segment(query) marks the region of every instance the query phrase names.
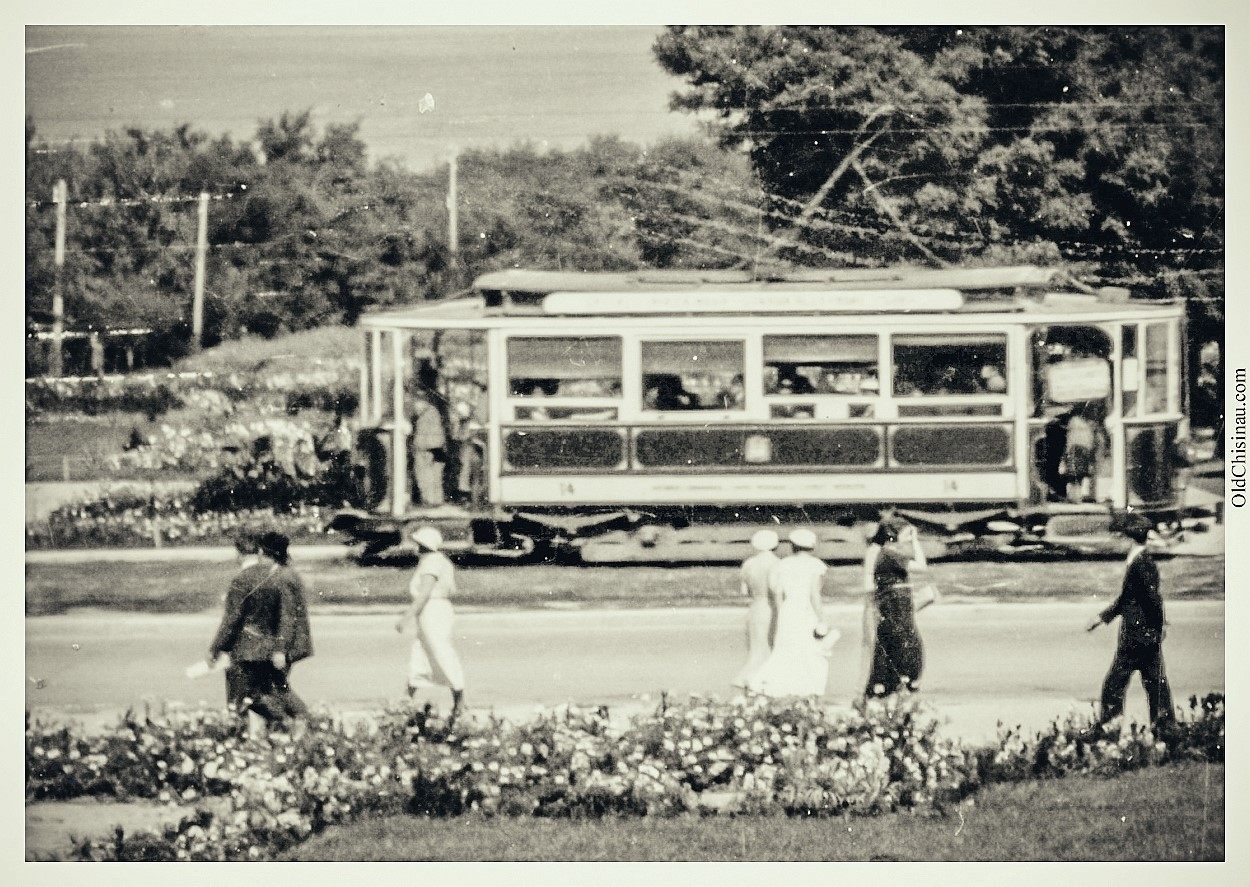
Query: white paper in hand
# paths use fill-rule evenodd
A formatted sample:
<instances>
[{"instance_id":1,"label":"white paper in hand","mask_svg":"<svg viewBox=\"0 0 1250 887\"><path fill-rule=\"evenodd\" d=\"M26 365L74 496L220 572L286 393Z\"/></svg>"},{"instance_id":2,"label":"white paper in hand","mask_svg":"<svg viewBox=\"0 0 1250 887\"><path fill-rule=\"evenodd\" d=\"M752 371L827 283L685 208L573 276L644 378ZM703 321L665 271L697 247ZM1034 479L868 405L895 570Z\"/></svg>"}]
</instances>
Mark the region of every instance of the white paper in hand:
<instances>
[{"instance_id":1,"label":"white paper in hand","mask_svg":"<svg viewBox=\"0 0 1250 887\"><path fill-rule=\"evenodd\" d=\"M186 676L191 679L197 679L207 675L224 669L228 667L230 663L230 658L227 654L219 657L211 663L205 660L200 660L187 667L185 671Z\"/></svg>"},{"instance_id":2,"label":"white paper in hand","mask_svg":"<svg viewBox=\"0 0 1250 887\"><path fill-rule=\"evenodd\" d=\"M819 649L821 654L825 656L830 656L833 648L841 637L841 632L836 628L831 627L823 634L816 634Z\"/></svg>"}]
</instances>

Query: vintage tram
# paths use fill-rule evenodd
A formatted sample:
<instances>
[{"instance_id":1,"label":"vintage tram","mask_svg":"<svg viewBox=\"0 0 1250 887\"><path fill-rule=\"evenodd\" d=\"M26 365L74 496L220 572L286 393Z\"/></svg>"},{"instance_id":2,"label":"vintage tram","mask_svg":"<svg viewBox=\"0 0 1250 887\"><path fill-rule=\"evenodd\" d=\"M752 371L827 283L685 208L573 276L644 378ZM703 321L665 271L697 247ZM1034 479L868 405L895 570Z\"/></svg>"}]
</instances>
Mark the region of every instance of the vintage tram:
<instances>
[{"instance_id":1,"label":"vintage tram","mask_svg":"<svg viewBox=\"0 0 1250 887\"><path fill-rule=\"evenodd\" d=\"M401 540L415 523L436 523L455 549L510 555L565 550L588 562L720 560L740 557L755 528L801 522L818 530L823 558L859 557L867 525L890 507L920 525L934 551L964 544L1083 546L1106 535L1114 513L1131 508L1168 524L1183 516L1187 441L1184 306L1175 302L1132 300L1125 289L1085 287L1060 269L1023 266L968 269L799 270L763 278L744 271L659 271L574 273L510 270L481 275L470 291L444 300L361 318L364 352L357 442L364 478L359 506L338 513L332 526L378 549Z\"/></svg>"}]
</instances>

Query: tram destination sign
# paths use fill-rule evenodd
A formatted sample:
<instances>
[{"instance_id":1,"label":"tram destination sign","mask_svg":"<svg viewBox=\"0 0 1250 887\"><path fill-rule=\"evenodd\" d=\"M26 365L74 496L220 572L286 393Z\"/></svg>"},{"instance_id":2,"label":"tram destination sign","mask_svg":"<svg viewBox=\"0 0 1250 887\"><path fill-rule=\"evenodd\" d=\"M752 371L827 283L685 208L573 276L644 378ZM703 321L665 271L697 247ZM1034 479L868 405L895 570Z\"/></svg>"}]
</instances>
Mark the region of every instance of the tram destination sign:
<instances>
[{"instance_id":1,"label":"tram destination sign","mask_svg":"<svg viewBox=\"0 0 1250 887\"><path fill-rule=\"evenodd\" d=\"M624 293L583 292L571 291L550 293L543 301L543 311L553 315L707 314L929 312L957 311L964 303L962 292L954 289L782 290L755 290L743 291L700 290L644 291Z\"/></svg>"}]
</instances>

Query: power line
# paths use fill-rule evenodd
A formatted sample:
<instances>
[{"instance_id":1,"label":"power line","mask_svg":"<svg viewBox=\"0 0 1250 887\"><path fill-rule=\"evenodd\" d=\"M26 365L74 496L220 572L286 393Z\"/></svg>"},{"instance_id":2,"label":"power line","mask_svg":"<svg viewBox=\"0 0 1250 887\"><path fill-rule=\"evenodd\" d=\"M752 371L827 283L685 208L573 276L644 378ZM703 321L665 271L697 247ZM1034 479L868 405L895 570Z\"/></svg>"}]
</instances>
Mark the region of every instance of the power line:
<instances>
[{"instance_id":1,"label":"power line","mask_svg":"<svg viewBox=\"0 0 1250 887\"><path fill-rule=\"evenodd\" d=\"M191 196L181 195L153 195L141 197L106 197L93 200L75 201L67 203L69 207L82 209L106 207L130 207L157 204L174 204L197 203L200 199L198 195ZM231 191L226 193L210 194L209 199L213 201L229 200L241 196L250 196L245 193L247 185L242 185L239 191ZM55 206L55 201L26 201L26 207L33 209Z\"/></svg>"},{"instance_id":2,"label":"power line","mask_svg":"<svg viewBox=\"0 0 1250 887\"><path fill-rule=\"evenodd\" d=\"M1091 125L1077 124L1062 126L1043 126L1035 124L1027 124L1012 126L962 125L957 124L916 127L882 127L873 131L883 134L923 134L940 132L959 133L1004 132L1063 132L1094 131L1108 128L1115 129L1154 128L1188 129L1223 128L1223 122L1216 123L1199 121L1171 122L1155 122L1139 121L1130 123L1100 122ZM787 129L755 129L731 127L733 135L761 136L796 135L864 135L860 128Z\"/></svg>"}]
</instances>

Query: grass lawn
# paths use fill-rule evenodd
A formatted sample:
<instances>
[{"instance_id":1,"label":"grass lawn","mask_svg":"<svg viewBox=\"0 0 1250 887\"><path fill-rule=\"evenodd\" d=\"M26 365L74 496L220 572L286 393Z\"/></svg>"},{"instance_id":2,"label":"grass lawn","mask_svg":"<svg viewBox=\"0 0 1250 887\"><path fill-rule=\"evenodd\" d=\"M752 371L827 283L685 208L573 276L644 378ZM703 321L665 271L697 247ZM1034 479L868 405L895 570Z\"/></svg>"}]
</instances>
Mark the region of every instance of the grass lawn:
<instances>
[{"instance_id":1,"label":"grass lawn","mask_svg":"<svg viewBox=\"0 0 1250 887\"><path fill-rule=\"evenodd\" d=\"M458 606L526 608L567 605L646 607L720 605L740 603L736 567L719 565L668 567L578 567L537 565L467 567L458 572ZM80 606L132 612L196 612L218 607L236 569L232 563L93 563L27 565L26 570L26 615L50 615ZM1012 600L1047 598L1083 599L1098 593L1107 594L1119 581L1123 564L1117 560L1081 560L1055 563L1017 562L947 562L933 565L932 575L946 596ZM305 580L312 605L407 604L411 570L391 567L362 567L343 562L310 562L296 565ZM1167 598L1218 598L1224 595L1224 557L1161 561L1160 566ZM826 588L831 598L859 588L860 569L852 564L831 567Z\"/></svg>"},{"instance_id":2,"label":"grass lawn","mask_svg":"<svg viewBox=\"0 0 1250 887\"><path fill-rule=\"evenodd\" d=\"M109 464L108 457L122 452L134 427L144 431L150 426L145 415L138 413L114 413L97 417L75 416L56 421L28 422L25 427L26 440L25 481L32 482L64 480L63 458L69 457L70 480L89 480L115 476L115 472Z\"/></svg>"},{"instance_id":3,"label":"grass lawn","mask_svg":"<svg viewBox=\"0 0 1250 887\"><path fill-rule=\"evenodd\" d=\"M294 849L284 858L305 861L997 861L1200 861L1224 860L1224 766L1194 763L1138 771L1111 779L1085 776L992 787L942 818L904 814L848 819L789 819L780 817L566 820L518 818L434 820L403 816L372 820L329 830Z\"/></svg>"}]
</instances>

